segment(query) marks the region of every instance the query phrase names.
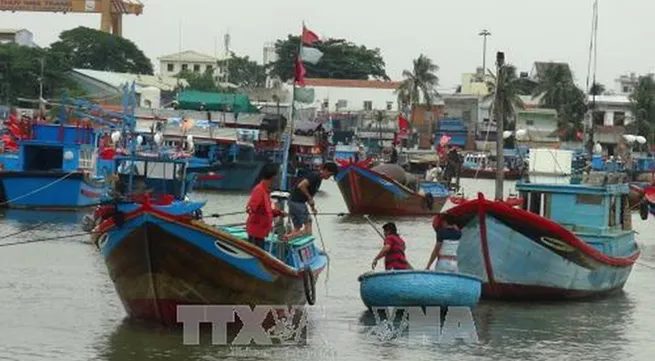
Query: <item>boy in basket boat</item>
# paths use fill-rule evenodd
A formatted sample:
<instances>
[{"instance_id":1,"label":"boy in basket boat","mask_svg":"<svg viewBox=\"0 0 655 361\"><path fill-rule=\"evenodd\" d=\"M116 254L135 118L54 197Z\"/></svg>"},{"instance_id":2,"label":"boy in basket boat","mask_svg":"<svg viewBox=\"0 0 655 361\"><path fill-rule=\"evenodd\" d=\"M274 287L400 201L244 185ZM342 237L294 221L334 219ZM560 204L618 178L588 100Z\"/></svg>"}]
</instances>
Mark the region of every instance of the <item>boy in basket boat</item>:
<instances>
[{"instance_id":1,"label":"boy in basket boat","mask_svg":"<svg viewBox=\"0 0 655 361\"><path fill-rule=\"evenodd\" d=\"M383 229L385 237L383 247L374 259L372 263L372 269L376 269L377 261L383 257L385 260L385 270L401 270L412 269L411 265L408 262L405 255L405 243L403 239L398 236L396 225L392 222L384 224Z\"/></svg>"}]
</instances>

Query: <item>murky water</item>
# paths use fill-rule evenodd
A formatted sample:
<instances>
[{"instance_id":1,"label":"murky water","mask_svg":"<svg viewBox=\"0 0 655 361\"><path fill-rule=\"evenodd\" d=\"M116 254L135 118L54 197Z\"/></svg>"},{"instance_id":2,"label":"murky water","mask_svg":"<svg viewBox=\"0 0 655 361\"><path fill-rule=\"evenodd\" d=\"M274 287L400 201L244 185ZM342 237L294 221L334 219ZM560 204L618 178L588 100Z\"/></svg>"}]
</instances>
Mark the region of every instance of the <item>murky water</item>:
<instances>
[{"instance_id":1,"label":"murky water","mask_svg":"<svg viewBox=\"0 0 655 361\"><path fill-rule=\"evenodd\" d=\"M482 303L473 311L479 344L429 345L398 343L383 343L367 334L375 320L366 310L359 297L358 275L367 271L381 244L379 237L363 219L325 214L319 218L319 225L331 258L329 274L323 273L317 284L317 308L321 310L322 317L311 316L310 345L250 349L212 345L208 330L198 346L183 345L181 332L124 322L125 314L101 257L84 237L73 238L0 248L0 359L19 360L297 360L499 360L651 360L655 349L655 335L652 326L655 321L655 269L642 265L636 265L623 293L607 299L572 303L536 304ZM81 214L6 211L0 215L0 244L82 232L78 226ZM401 234L408 242L408 258L418 267L424 267L435 240L429 218L395 219ZM636 213L632 219L643 247L642 263L655 265L655 220L641 221ZM204 214L233 212L246 203L247 194L196 194L211 200ZM317 200L319 212L336 213L347 211L335 184L328 180ZM481 190L492 195L493 182L462 180L467 191ZM244 216L233 216L208 222L232 223L242 221ZM373 218L380 225L389 219Z\"/></svg>"}]
</instances>

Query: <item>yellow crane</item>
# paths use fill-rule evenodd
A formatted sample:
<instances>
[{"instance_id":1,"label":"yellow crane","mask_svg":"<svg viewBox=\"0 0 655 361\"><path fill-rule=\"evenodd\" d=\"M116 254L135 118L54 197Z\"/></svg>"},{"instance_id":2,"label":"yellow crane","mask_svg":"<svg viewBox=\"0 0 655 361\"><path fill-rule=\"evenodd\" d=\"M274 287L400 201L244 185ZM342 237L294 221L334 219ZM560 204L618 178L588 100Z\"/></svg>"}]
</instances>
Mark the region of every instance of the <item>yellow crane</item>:
<instances>
[{"instance_id":1,"label":"yellow crane","mask_svg":"<svg viewBox=\"0 0 655 361\"><path fill-rule=\"evenodd\" d=\"M0 11L25 12L42 12L67 13L101 13L101 24L100 29L105 32L117 35L122 37L122 16L126 14L139 15L143 13L143 4L138 0L0 0Z\"/></svg>"}]
</instances>

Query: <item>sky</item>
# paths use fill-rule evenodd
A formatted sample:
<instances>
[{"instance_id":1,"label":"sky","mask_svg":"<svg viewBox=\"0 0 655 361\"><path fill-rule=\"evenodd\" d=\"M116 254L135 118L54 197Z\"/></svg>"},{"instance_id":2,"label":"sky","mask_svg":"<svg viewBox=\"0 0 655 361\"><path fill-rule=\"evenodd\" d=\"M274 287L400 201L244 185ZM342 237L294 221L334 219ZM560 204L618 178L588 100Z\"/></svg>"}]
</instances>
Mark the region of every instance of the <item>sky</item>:
<instances>
[{"instance_id":1,"label":"sky","mask_svg":"<svg viewBox=\"0 0 655 361\"><path fill-rule=\"evenodd\" d=\"M402 71L411 68L412 60L424 53L439 65L440 89L454 89L461 81L461 73L473 72L482 64L483 42L478 33L485 27L491 32L487 45L487 68L493 66L496 51L505 51L506 62L514 64L521 71L529 72L534 61L563 61L571 65L577 83L584 88L586 82L591 30L593 0L555 0L545 1L523 0L414 0L392 1L370 0L250 0L228 1L218 0L142 0L145 12L139 16L124 16L123 36L135 42L158 67L158 57L183 50L194 50L211 55L224 52L223 35L230 32L232 50L262 63L264 43L301 32L302 22L321 37L342 38L370 48L380 48L385 61L388 75L394 80L400 80ZM644 74L655 70L655 22L652 17L655 12L655 0L599 0L598 56L596 78L609 89L615 89L614 81L618 76L632 72ZM68 14L0 12L0 28L25 28L33 32L37 44L45 46L56 40L61 31L81 26L100 28L100 14Z\"/></svg>"}]
</instances>

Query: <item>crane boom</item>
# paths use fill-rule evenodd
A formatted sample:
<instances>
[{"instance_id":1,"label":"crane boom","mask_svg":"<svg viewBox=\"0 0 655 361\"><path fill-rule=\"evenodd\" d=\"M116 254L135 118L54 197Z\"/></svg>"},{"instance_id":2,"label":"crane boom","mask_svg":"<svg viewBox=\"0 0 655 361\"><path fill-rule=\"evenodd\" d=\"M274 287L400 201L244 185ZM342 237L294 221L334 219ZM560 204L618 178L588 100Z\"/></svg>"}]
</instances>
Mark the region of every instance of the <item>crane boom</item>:
<instances>
[{"instance_id":1,"label":"crane boom","mask_svg":"<svg viewBox=\"0 0 655 361\"><path fill-rule=\"evenodd\" d=\"M141 15L143 12L143 4L138 0L0 0L0 11L25 12L78 13L99 13L102 15L101 20L101 30L107 32L122 36L122 14Z\"/></svg>"}]
</instances>

